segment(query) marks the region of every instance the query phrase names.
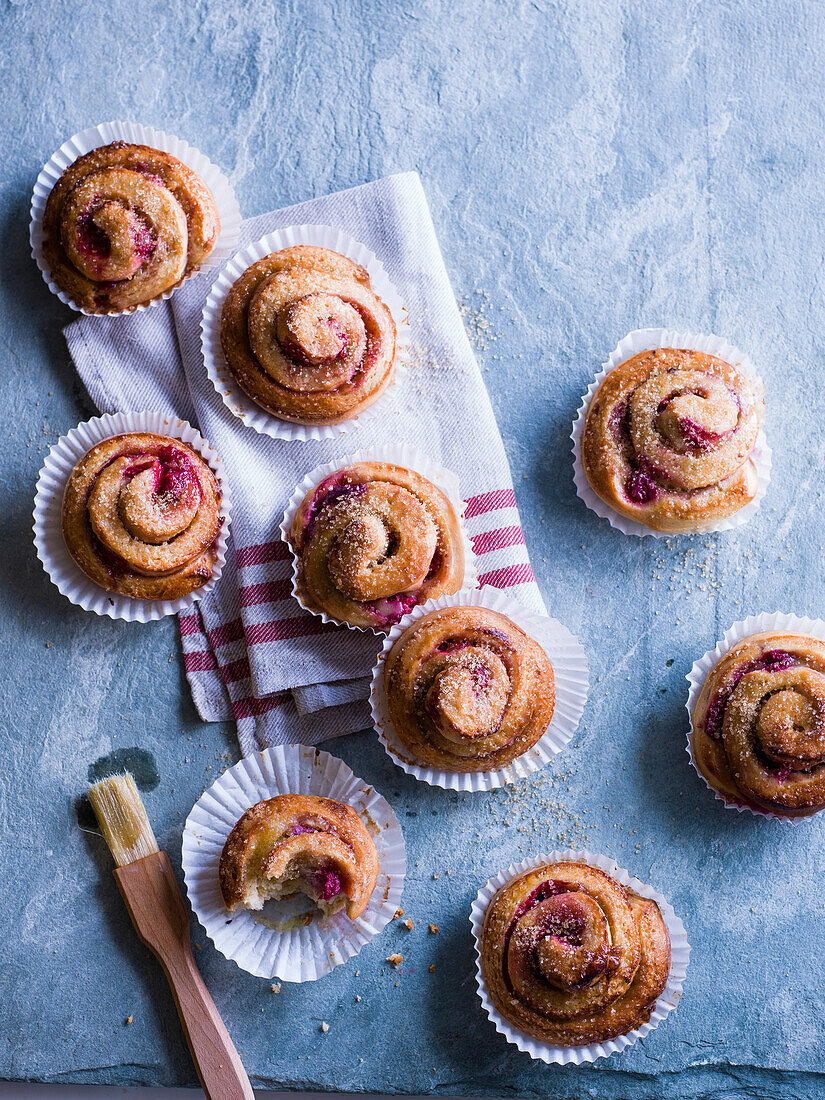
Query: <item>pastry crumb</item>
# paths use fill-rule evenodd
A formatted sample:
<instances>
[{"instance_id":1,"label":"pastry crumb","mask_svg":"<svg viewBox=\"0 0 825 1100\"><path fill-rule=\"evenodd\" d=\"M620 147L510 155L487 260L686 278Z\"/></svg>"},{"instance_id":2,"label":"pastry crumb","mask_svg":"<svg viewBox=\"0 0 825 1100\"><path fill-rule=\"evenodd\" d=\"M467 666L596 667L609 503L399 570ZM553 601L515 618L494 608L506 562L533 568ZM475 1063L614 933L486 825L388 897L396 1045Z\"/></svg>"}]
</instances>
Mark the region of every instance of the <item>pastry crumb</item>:
<instances>
[{"instance_id":1,"label":"pastry crumb","mask_svg":"<svg viewBox=\"0 0 825 1100\"><path fill-rule=\"evenodd\" d=\"M398 908L395 913L393 919L397 919L405 915L405 911L403 909L399 908Z\"/></svg>"},{"instance_id":2,"label":"pastry crumb","mask_svg":"<svg viewBox=\"0 0 825 1100\"><path fill-rule=\"evenodd\" d=\"M431 964L428 969L430 973L434 973L436 970L436 966L435 964Z\"/></svg>"},{"instance_id":3,"label":"pastry crumb","mask_svg":"<svg viewBox=\"0 0 825 1100\"><path fill-rule=\"evenodd\" d=\"M439 926L435 923L429 923L429 932L432 934L437 934L439 931Z\"/></svg>"},{"instance_id":4,"label":"pastry crumb","mask_svg":"<svg viewBox=\"0 0 825 1100\"><path fill-rule=\"evenodd\" d=\"M133 1022L134 1018L133 1014L129 1014L129 1016L125 1019L124 1024L126 1026L131 1025Z\"/></svg>"},{"instance_id":5,"label":"pastry crumb","mask_svg":"<svg viewBox=\"0 0 825 1100\"><path fill-rule=\"evenodd\" d=\"M322 1021L320 1025L320 1032L325 1033L329 1031L329 1025L326 1021Z\"/></svg>"},{"instance_id":6,"label":"pastry crumb","mask_svg":"<svg viewBox=\"0 0 825 1100\"><path fill-rule=\"evenodd\" d=\"M408 918L402 922L407 929L412 930L414 927L413 921L409 918Z\"/></svg>"},{"instance_id":7,"label":"pastry crumb","mask_svg":"<svg viewBox=\"0 0 825 1100\"><path fill-rule=\"evenodd\" d=\"M403 956L397 953L387 957L386 962L397 968L403 960Z\"/></svg>"},{"instance_id":8,"label":"pastry crumb","mask_svg":"<svg viewBox=\"0 0 825 1100\"><path fill-rule=\"evenodd\" d=\"M275 982L270 984L270 989L272 993L279 993L281 990L281 982Z\"/></svg>"},{"instance_id":9,"label":"pastry crumb","mask_svg":"<svg viewBox=\"0 0 825 1100\"><path fill-rule=\"evenodd\" d=\"M362 999L360 995L356 995L355 998L354 997L356 1003L360 1003Z\"/></svg>"}]
</instances>

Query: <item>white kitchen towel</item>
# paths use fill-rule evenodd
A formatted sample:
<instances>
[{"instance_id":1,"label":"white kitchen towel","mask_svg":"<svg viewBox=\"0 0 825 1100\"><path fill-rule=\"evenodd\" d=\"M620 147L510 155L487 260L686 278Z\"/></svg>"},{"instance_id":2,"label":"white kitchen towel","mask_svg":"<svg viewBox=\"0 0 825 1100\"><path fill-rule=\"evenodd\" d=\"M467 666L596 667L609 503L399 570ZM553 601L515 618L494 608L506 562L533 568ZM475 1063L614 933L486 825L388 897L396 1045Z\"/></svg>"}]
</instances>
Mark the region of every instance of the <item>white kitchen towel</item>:
<instances>
[{"instance_id":1,"label":"white kitchen towel","mask_svg":"<svg viewBox=\"0 0 825 1100\"><path fill-rule=\"evenodd\" d=\"M183 285L166 304L128 317L83 317L65 329L69 350L95 404L103 411L147 408L169 410L193 422L222 457L231 483L233 503L230 557L216 590L179 619L186 669L197 710L207 722L236 718L243 753L290 742L315 743L369 726L369 673L380 647L380 638L328 624L301 609L290 593L290 558L277 528L291 492L309 470L354 451L392 441L413 445L459 475L467 524L479 568L479 583L508 589L535 611L545 610L528 559L507 461L488 397L448 279L418 174L406 173L248 220L243 225L240 248L283 226L325 223L342 229L374 251L387 270L408 311L412 332L412 361L403 381L381 400L381 415L336 437L314 442L281 441L257 434L231 413L205 374L200 347L200 321L214 273L205 273Z\"/></svg>"}]
</instances>

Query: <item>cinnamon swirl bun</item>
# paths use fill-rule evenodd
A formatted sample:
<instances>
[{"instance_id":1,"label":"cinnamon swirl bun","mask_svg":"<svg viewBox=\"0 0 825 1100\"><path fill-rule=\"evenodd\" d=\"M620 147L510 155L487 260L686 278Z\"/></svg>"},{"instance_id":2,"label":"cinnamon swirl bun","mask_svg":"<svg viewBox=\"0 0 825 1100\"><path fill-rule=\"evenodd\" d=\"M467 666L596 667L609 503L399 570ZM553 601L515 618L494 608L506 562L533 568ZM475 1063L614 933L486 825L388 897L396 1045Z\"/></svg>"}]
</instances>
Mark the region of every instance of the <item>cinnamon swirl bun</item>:
<instances>
[{"instance_id":1,"label":"cinnamon swirl bun","mask_svg":"<svg viewBox=\"0 0 825 1100\"><path fill-rule=\"evenodd\" d=\"M63 499L62 528L67 548L82 571L104 589L136 599L175 599L202 587L212 575L216 541L220 528L220 488L210 467L191 447L179 440L149 433L129 433L105 440L87 452L70 474Z\"/></svg>"},{"instance_id":2,"label":"cinnamon swirl bun","mask_svg":"<svg viewBox=\"0 0 825 1100\"><path fill-rule=\"evenodd\" d=\"M669 933L656 903L624 887L604 871L584 863L558 861L521 874L500 888L489 904L482 933L481 970L495 1008L509 1023L536 1039L562 1046L577 1046L606 1041L634 1030L647 1021L668 980L671 956Z\"/></svg>"},{"instance_id":3,"label":"cinnamon swirl bun","mask_svg":"<svg viewBox=\"0 0 825 1100\"><path fill-rule=\"evenodd\" d=\"M639 353L610 371L600 385L588 409L582 440L582 465L593 491L615 511L652 529L665 532L702 531L740 510L757 495L758 479L752 456L764 415L764 388L731 364L707 354L688 349L660 348Z\"/></svg>"},{"instance_id":4,"label":"cinnamon swirl bun","mask_svg":"<svg viewBox=\"0 0 825 1100\"><path fill-rule=\"evenodd\" d=\"M390 463L366 461L335 471L307 494L292 520L288 538L298 562L298 588L305 605L342 623L385 631L419 602L458 591L464 579L465 565L460 525L454 507L445 494L422 475Z\"/></svg>"},{"instance_id":5,"label":"cinnamon swirl bun","mask_svg":"<svg viewBox=\"0 0 825 1100\"><path fill-rule=\"evenodd\" d=\"M390 310L376 295L366 270L345 257L322 247L299 245L273 253L251 265L231 287L222 309L220 335L225 360L239 385L254 402L278 418L303 424L331 424L352 418L378 398L390 381L396 357L396 329Z\"/></svg>"},{"instance_id":6,"label":"cinnamon swirl bun","mask_svg":"<svg viewBox=\"0 0 825 1100\"><path fill-rule=\"evenodd\" d=\"M303 892L326 916L344 909L351 920L355 920L363 913L376 886L379 865L376 847L359 815L348 805L324 797L288 794L262 801L248 809L234 826L226 841L219 862L219 883L225 906L232 912L242 909L261 910L267 900L285 898Z\"/></svg>"},{"instance_id":7,"label":"cinnamon swirl bun","mask_svg":"<svg viewBox=\"0 0 825 1100\"><path fill-rule=\"evenodd\" d=\"M127 312L163 294L196 268L211 252L221 231L218 210L210 190L194 171L170 154L149 147L119 141L95 149L74 161L63 173L48 198L44 214L44 255L56 283L81 307L91 313Z\"/></svg>"},{"instance_id":8,"label":"cinnamon swirl bun","mask_svg":"<svg viewBox=\"0 0 825 1100\"><path fill-rule=\"evenodd\" d=\"M810 815L825 808L825 643L810 636L768 631L748 636L732 647L710 671L692 714L692 745L694 761L702 777L728 801L758 807L786 816Z\"/></svg>"},{"instance_id":9,"label":"cinnamon swirl bun","mask_svg":"<svg viewBox=\"0 0 825 1100\"><path fill-rule=\"evenodd\" d=\"M442 608L415 621L399 635L386 657L384 683L390 722L397 737L418 763L456 772L482 772L504 766L530 749L544 733L552 720L555 699L553 667L541 647L506 616L483 607L456 607Z\"/></svg>"}]
</instances>

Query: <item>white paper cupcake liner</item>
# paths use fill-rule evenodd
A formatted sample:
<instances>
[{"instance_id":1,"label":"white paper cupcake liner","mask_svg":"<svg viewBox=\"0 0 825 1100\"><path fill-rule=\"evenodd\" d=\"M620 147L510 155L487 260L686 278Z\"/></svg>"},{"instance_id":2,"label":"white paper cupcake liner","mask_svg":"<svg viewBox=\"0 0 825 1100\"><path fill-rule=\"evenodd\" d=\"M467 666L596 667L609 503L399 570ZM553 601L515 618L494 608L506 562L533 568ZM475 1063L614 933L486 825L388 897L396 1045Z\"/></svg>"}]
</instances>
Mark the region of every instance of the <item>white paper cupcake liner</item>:
<instances>
[{"instance_id":1,"label":"white paper cupcake liner","mask_svg":"<svg viewBox=\"0 0 825 1100\"><path fill-rule=\"evenodd\" d=\"M364 461L385 462L406 468L422 475L443 491L452 504L459 519L464 550L465 576L460 591L472 591L477 587L478 568L464 521L465 504L461 496L458 476L414 448L399 443L399 445L364 449L318 467L305 476L292 493L280 527L282 538L290 547L292 562L292 594L301 607L323 620L364 632L383 636L384 632L377 628L363 627L345 623L307 605L299 585L298 572L299 560L292 547L288 536L294 517L305 497L327 477L338 470Z\"/></svg>"},{"instance_id":2,"label":"white paper cupcake liner","mask_svg":"<svg viewBox=\"0 0 825 1100\"><path fill-rule=\"evenodd\" d=\"M761 613L736 622L729 628L713 650L707 652L695 662L686 678L690 686L686 705L689 717L686 749L691 763L702 781L726 809L740 812L749 811L755 815L781 821L795 826L817 814L791 816L761 808L745 799L731 800L713 787L702 774L696 764L692 747L693 714L704 684L711 670L732 647L743 639L753 634L769 631L810 635L825 642L825 621L786 613Z\"/></svg>"},{"instance_id":3,"label":"white paper cupcake liner","mask_svg":"<svg viewBox=\"0 0 825 1100\"><path fill-rule=\"evenodd\" d=\"M212 192L220 216L221 232L209 256L182 281L189 279L200 270L219 266L232 255L238 243L241 225L240 208L233 189L224 173L196 148L178 138L147 126L129 122L114 121L85 129L63 143L41 170L33 190L30 217L30 241L33 257L51 291L65 304L79 312L95 316L77 303L55 283L43 253L43 218L48 197L63 172L79 157L96 148L118 141L146 145L174 156L196 172ZM127 311L110 311L109 315L143 310L169 298L181 283L162 294Z\"/></svg>"},{"instance_id":4,"label":"white paper cupcake liner","mask_svg":"<svg viewBox=\"0 0 825 1100\"><path fill-rule=\"evenodd\" d=\"M476 980L482 1005L497 1031L520 1050L545 1063L562 1065L589 1062L620 1052L648 1035L676 1008L681 996L691 950L682 921L665 898L655 889L633 877L613 860L603 855L566 849L526 859L509 867L489 880L479 892L473 904L470 917L476 952ZM557 860L581 862L605 871L624 886L644 897L654 900L658 906L669 933L671 944L671 964L667 985L657 1001L650 1019L638 1028L612 1040L582 1046L566 1047L542 1042L516 1028L501 1016L493 1004L483 977L481 963L481 946L484 921L488 906L498 890L517 875Z\"/></svg>"},{"instance_id":5,"label":"white paper cupcake liner","mask_svg":"<svg viewBox=\"0 0 825 1100\"><path fill-rule=\"evenodd\" d=\"M406 310L382 263L367 247L339 229L324 225L300 225L276 230L236 254L214 282L205 305L201 325L201 345L206 372L227 408L245 424L259 433L281 439L309 441L335 437L365 423L380 412L401 381L409 363L410 333ZM297 245L307 245L325 248L345 256L367 270L376 294L389 309L396 327L396 358L391 379L385 390L374 403L347 420L332 425L302 425L279 419L254 402L241 388L230 371L223 354L220 338L220 323L224 302L234 282L254 263L273 252Z\"/></svg>"},{"instance_id":6,"label":"white paper cupcake liner","mask_svg":"<svg viewBox=\"0 0 825 1100\"><path fill-rule=\"evenodd\" d=\"M642 351L665 347L694 350L708 354L732 364L762 387L762 382L751 360L726 340L714 335L703 335L660 329L644 329L631 332L620 342L591 384L580 405L571 433L574 467L574 478L577 494L591 511L609 522L611 526L627 535L669 538L684 534L705 534L730 530L746 524L757 511L769 485L772 454L762 427L751 457L757 470L758 486L755 497L737 513L699 531L677 533L656 531L615 511L592 490L584 470L581 442L588 408L605 377L616 367Z\"/></svg>"},{"instance_id":7,"label":"white paper cupcake liner","mask_svg":"<svg viewBox=\"0 0 825 1100\"><path fill-rule=\"evenodd\" d=\"M37 554L52 582L65 597L85 610L114 619L147 622L178 613L205 597L217 584L225 562L230 521L231 501L228 479L220 457L191 425L177 417L156 412L127 412L100 416L82 423L60 438L50 450L38 477L34 506L34 540ZM220 513L223 520L218 537L212 577L196 591L173 600L134 599L102 588L83 573L68 551L62 532L62 510L65 488L73 468L87 452L99 443L114 436L131 432L149 432L178 439L190 445L209 465L218 479L221 491Z\"/></svg>"},{"instance_id":8,"label":"white paper cupcake liner","mask_svg":"<svg viewBox=\"0 0 825 1100\"><path fill-rule=\"evenodd\" d=\"M400 904L406 869L406 853L402 831L392 807L369 785L358 777L340 760L311 746L291 745L269 749L246 758L225 772L198 800L185 822L182 845L182 864L190 906L219 952L253 975L295 982L311 981L321 977L356 954L392 920ZM287 793L315 795L335 799L356 809L376 843L380 868L376 887L363 915L353 922L343 911L326 918L304 896L268 902L260 913L244 910L231 915L224 906L219 886L218 872L221 853L230 830L249 807L264 799ZM308 912L313 917L307 926L300 918Z\"/></svg>"},{"instance_id":9,"label":"white paper cupcake liner","mask_svg":"<svg viewBox=\"0 0 825 1100\"><path fill-rule=\"evenodd\" d=\"M408 774L433 786L456 791L489 791L533 774L545 766L568 744L579 724L588 696L588 664L585 652L578 640L558 621L531 611L499 589L485 586L479 589L441 598L416 607L391 629L386 637L372 674L370 704L373 722L381 742L391 759ZM390 720L384 684L384 663L396 639L410 625L427 614L450 606L483 607L504 614L542 646L553 667L555 683L555 705L552 720L547 730L535 745L506 766L484 772L455 772L428 767L415 761L397 736Z\"/></svg>"}]
</instances>

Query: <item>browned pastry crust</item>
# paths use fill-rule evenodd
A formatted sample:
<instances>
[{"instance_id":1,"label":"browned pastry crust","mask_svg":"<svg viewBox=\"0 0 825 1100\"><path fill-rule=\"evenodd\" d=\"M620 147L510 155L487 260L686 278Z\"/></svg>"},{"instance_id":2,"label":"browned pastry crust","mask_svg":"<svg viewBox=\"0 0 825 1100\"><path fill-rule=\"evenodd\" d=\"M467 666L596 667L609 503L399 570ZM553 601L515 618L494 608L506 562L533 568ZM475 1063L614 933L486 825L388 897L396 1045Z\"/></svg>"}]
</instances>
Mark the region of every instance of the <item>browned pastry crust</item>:
<instances>
[{"instance_id":1,"label":"browned pastry crust","mask_svg":"<svg viewBox=\"0 0 825 1100\"><path fill-rule=\"evenodd\" d=\"M311 898L326 915L344 908L353 921L363 913L376 886L379 865L376 847L359 815L348 805L323 797L289 794L262 801L247 810L232 829L223 848L219 865L219 883L225 905L232 912L243 908L258 910L271 898L289 897L301 892Z\"/></svg>"},{"instance_id":2,"label":"browned pastry crust","mask_svg":"<svg viewBox=\"0 0 825 1100\"><path fill-rule=\"evenodd\" d=\"M692 744L694 760L701 776L729 802L765 808L786 816L810 815L825 808L825 643L806 635L765 632L749 636L732 647L710 670L692 715Z\"/></svg>"},{"instance_id":3,"label":"browned pastry crust","mask_svg":"<svg viewBox=\"0 0 825 1100\"><path fill-rule=\"evenodd\" d=\"M582 441L582 463L592 490L616 512L656 530L668 532L702 531L740 510L756 495L758 479L752 455L764 414L764 390L734 366L710 355L687 349L663 348L641 352L612 370L603 380L588 409Z\"/></svg>"},{"instance_id":4,"label":"browned pastry crust","mask_svg":"<svg viewBox=\"0 0 825 1100\"><path fill-rule=\"evenodd\" d=\"M215 557L215 544L220 528L220 487L209 465L183 441L150 433L130 433L108 438L87 452L73 470L65 488L62 515L62 529L67 548L83 572L104 589L136 599L175 599L202 587L212 575Z\"/></svg>"},{"instance_id":5,"label":"browned pastry crust","mask_svg":"<svg viewBox=\"0 0 825 1100\"><path fill-rule=\"evenodd\" d=\"M336 471L307 493L290 526L289 541L297 557L299 590L306 605L340 622L385 631L416 604L458 591L463 581L465 565L460 523L453 506L444 493L420 474L389 463L366 461Z\"/></svg>"},{"instance_id":6,"label":"browned pastry crust","mask_svg":"<svg viewBox=\"0 0 825 1100\"><path fill-rule=\"evenodd\" d=\"M506 616L482 607L451 607L430 613L410 625L396 640L385 660L384 679L388 711L393 730L417 762L454 772L480 772L502 767L528 751L545 732L552 718L555 701L553 668L542 648Z\"/></svg>"},{"instance_id":7,"label":"browned pastry crust","mask_svg":"<svg viewBox=\"0 0 825 1100\"><path fill-rule=\"evenodd\" d=\"M218 210L209 188L193 170L168 153L148 147L118 141L95 149L77 159L64 171L48 198L44 214L44 254L55 282L81 307L91 313L126 312L153 299L178 284L210 254L221 231Z\"/></svg>"},{"instance_id":8,"label":"browned pastry crust","mask_svg":"<svg viewBox=\"0 0 825 1100\"><path fill-rule=\"evenodd\" d=\"M378 398L390 381L396 358L396 328L388 307L376 296L366 270L338 253L314 246L294 246L269 255L250 266L232 286L222 308L220 337L228 367L242 389L257 404L280 419L305 424L333 424L353 417Z\"/></svg>"},{"instance_id":9,"label":"browned pastry crust","mask_svg":"<svg viewBox=\"0 0 825 1100\"><path fill-rule=\"evenodd\" d=\"M498 890L488 906L482 935L481 958L482 972L494 1006L507 1021L534 1038L561 1046L578 1046L610 1040L638 1028L649 1019L668 979L671 957L669 934L656 903L627 889L603 871L583 863L563 862L548 864L515 877Z\"/></svg>"}]
</instances>

